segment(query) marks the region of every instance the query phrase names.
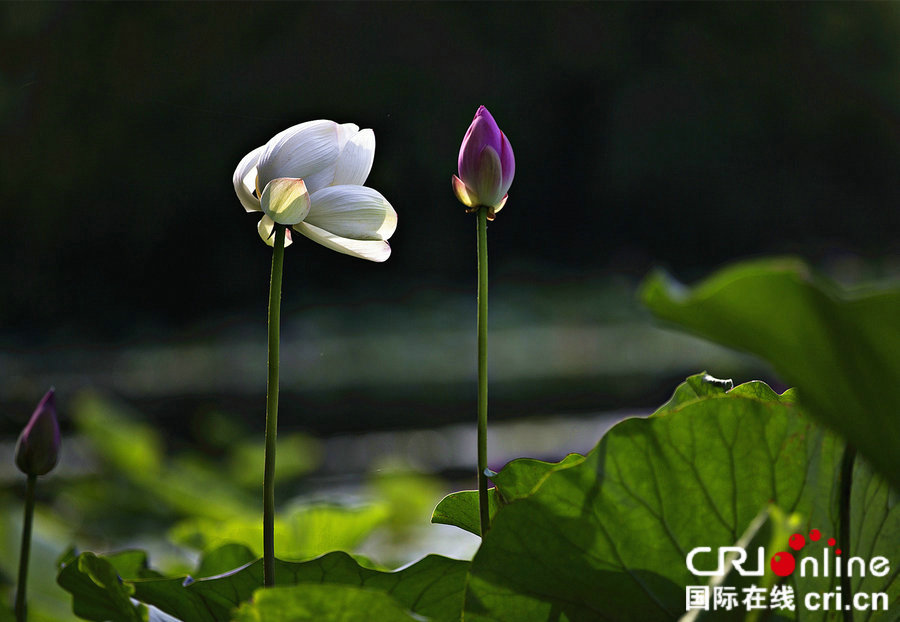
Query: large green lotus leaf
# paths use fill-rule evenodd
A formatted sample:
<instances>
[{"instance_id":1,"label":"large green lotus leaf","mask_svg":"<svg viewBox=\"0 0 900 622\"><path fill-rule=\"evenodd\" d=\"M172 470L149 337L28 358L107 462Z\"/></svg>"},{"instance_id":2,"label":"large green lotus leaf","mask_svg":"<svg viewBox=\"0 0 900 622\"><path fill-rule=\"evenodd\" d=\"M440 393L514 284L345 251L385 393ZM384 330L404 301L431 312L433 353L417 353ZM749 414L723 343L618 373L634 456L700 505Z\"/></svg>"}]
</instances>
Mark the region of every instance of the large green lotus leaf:
<instances>
[{"instance_id":1,"label":"large green lotus leaf","mask_svg":"<svg viewBox=\"0 0 900 622\"><path fill-rule=\"evenodd\" d=\"M346 585L326 584L305 584L296 586L256 590L251 602L244 603L233 618L234 622L304 622L308 621L351 622L370 620L381 622L408 622L421 621L421 617L413 615L385 592Z\"/></svg>"},{"instance_id":2,"label":"large green lotus leaf","mask_svg":"<svg viewBox=\"0 0 900 622\"><path fill-rule=\"evenodd\" d=\"M864 461L856 460L851 495L850 516L851 520L850 541L837 543L844 548L844 557L858 556L867 561L879 556L890 560L890 571L886 577L878 577L867 570L865 576L855 575L851 581L852 593L886 593L890 601L892 618L875 612L855 612L854 621L898 619L900 607L900 493L888 485L885 479L876 474L871 466Z\"/></svg>"},{"instance_id":3,"label":"large green lotus leaf","mask_svg":"<svg viewBox=\"0 0 900 622\"><path fill-rule=\"evenodd\" d=\"M550 463L526 458L514 460L509 464L509 468L504 468L492 478L496 484L503 500L507 502L530 495L550 473L576 465L584 460L584 456L577 454L570 454L558 463Z\"/></svg>"},{"instance_id":4,"label":"large green lotus leaf","mask_svg":"<svg viewBox=\"0 0 900 622\"><path fill-rule=\"evenodd\" d=\"M652 417L628 419L615 426L581 462L549 472L534 492L503 507L473 561L466 595L465 620L675 620L685 612L685 586L699 582L686 568L685 557L694 546L730 546L742 536L762 508L772 503L806 518L808 524L836 533L838 491L837 476L842 449L840 441L811 424L803 415L790 392L780 397L762 382L747 383L726 392L727 385L700 374L679 387L673 398Z\"/></svg>"},{"instance_id":5,"label":"large green lotus leaf","mask_svg":"<svg viewBox=\"0 0 900 622\"><path fill-rule=\"evenodd\" d=\"M842 548L844 560L855 556L867 561L879 556L891 559L900 548L900 495L888 485L887 480L875 474L867 460L860 458L855 461L850 510L851 528L848 541L840 542L841 533L836 530L826 536L834 536L838 541L836 548ZM899 573L895 570L886 577L879 577L868 571L861 575L857 570L850 583L851 593L886 594L895 604L900 596L900 580L895 580ZM800 594L833 592L841 584L833 577L802 576L796 572L784 583ZM677 406L676 402L690 398L691 393L699 397L709 391L712 385L708 376L703 379L696 375L686 382L692 391L678 391L671 401L658 410L655 415L665 414ZM836 473L830 483L825 477L818 484L822 498L837 499L839 478ZM812 611L800 606L797 610L797 620L810 620L839 619L839 615ZM819 502L808 523L812 528L821 524L837 526L837 521L829 521L824 507ZM806 547L795 557L811 556L821 561L826 545L823 540L817 544L808 541ZM885 619L886 613L856 611L855 620ZM788 612L772 612L767 613L774 619L787 619ZM790 551L785 539L775 551ZM722 619L722 612L715 612L712 619ZM758 615L757 620L769 620L765 615ZM797 529L797 533L803 533L804 529ZM728 388L727 381L722 387Z\"/></svg>"},{"instance_id":6,"label":"large green lotus leaf","mask_svg":"<svg viewBox=\"0 0 900 622\"><path fill-rule=\"evenodd\" d=\"M754 552L761 548L765 550L765 560L783 549L791 534L802 526L798 515L787 516L778 508L771 505L753 521L739 541L734 544L749 552ZM708 608L693 607L681 618L679 622L780 622L795 619L793 612L781 603L775 603L775 606L765 610L752 610L740 605L730 609L714 605ZM766 573L763 578L740 575L730 563L737 557L734 552L727 559L729 566L724 575L711 578L706 586L714 600L716 590L733 593L738 600L743 598L745 589L761 588L768 592L777 583L778 577L772 573ZM749 557L751 568L758 561L752 553ZM704 586L703 581L698 581L699 586Z\"/></svg>"},{"instance_id":7,"label":"large green lotus leaf","mask_svg":"<svg viewBox=\"0 0 900 622\"><path fill-rule=\"evenodd\" d=\"M585 457L578 454L571 454L558 463L552 463L524 458L513 460L492 478L498 486L489 489L489 510L492 519L503 504L527 496L533 492L550 472L572 466L582 461ZM432 518L433 523L453 525L480 536L480 521L478 491L467 490L452 493L444 497L435 508ZM689 378L673 395L671 399L653 414L661 415L676 409L686 403L733 388L733 381L717 379L705 374L699 374Z\"/></svg>"},{"instance_id":8,"label":"large green lotus leaf","mask_svg":"<svg viewBox=\"0 0 900 622\"><path fill-rule=\"evenodd\" d=\"M713 377L705 372L688 377L676 390L671 398L654 412L652 416L663 416L677 411L686 406L703 399L716 396L733 389L733 382L729 379L720 379ZM761 385L747 384L742 387L742 391L761 390L765 396L768 388ZM782 395L782 401L794 400L793 392L789 391Z\"/></svg>"},{"instance_id":9,"label":"large green lotus leaf","mask_svg":"<svg viewBox=\"0 0 900 622\"><path fill-rule=\"evenodd\" d=\"M797 567L791 576L780 580L781 587L792 591L795 607L793 611L768 603L769 609L747 612L746 608L728 613L721 610L695 611L683 618L682 622L704 621L743 620L750 622L780 622L786 620L796 620L800 622L844 622L846 609L842 610L832 601L828 611L824 609L821 595L841 593L843 607L852 606L854 595L865 594L863 605L870 610L854 610L852 621L894 622L898 619L896 609L900 602L900 574L896 566L896 554L900 547L900 499L883 478L877 475L863 459L855 461L851 490L849 534L823 532L818 542L808 539L809 527L816 527L818 522L803 520L797 515L780 518L776 509L771 512L777 516L765 523L747 550L755 552L757 544L766 546L766 561L778 553L789 552L796 560ZM753 584L771 588L779 578L769 571L763 579L737 576L732 568L721 583L742 588ZM806 542L798 552L788 545L790 533L806 536ZM870 562L879 557L885 558L891 566L873 574ZM872 606L874 595L883 598L889 607L877 609ZM839 558L846 580L843 584L835 568ZM828 557L830 567L829 576L825 576L823 559ZM808 558L816 561L819 577L815 576ZM827 543L833 535L836 541L833 547ZM813 594L813 601L807 604L806 597ZM840 557L833 552L840 548Z\"/></svg>"},{"instance_id":10,"label":"large green lotus leaf","mask_svg":"<svg viewBox=\"0 0 900 622\"><path fill-rule=\"evenodd\" d=\"M758 355L768 361L785 381L797 388L799 397L811 415L846 438L897 489L900 484L900 418L900 288L852 294L814 276L801 262L788 259L747 262L721 271L689 290L660 273L654 274L643 285L641 295L646 305L659 317L716 342Z\"/></svg>"},{"instance_id":11,"label":"large green lotus leaf","mask_svg":"<svg viewBox=\"0 0 900 622\"><path fill-rule=\"evenodd\" d=\"M202 556L199 566L193 576L197 578L204 578L222 574L243 566L256 560L257 556L249 547L236 543L227 543L219 547L208 551Z\"/></svg>"},{"instance_id":12,"label":"large green lotus leaf","mask_svg":"<svg viewBox=\"0 0 900 622\"><path fill-rule=\"evenodd\" d=\"M115 577L115 570L109 561L86 552L63 567L59 579L60 584L72 593L74 612L95 610L94 602L105 603L114 598L116 606L121 606L120 593L126 593L144 604L151 605L186 622L217 622L230 620L233 610L253 596L254 592L263 586L262 559L221 575L196 580L186 577L97 583L82 567L81 560L88 559L107 566ZM365 588L388 594L400 607L437 621L459 620L462 603L465 578L470 563L430 554L416 563L394 572L382 572L360 566L348 553L334 552L308 562L288 562L276 560L276 584L280 586L307 584L327 584ZM118 619L130 620L120 612L117 617L104 610L108 617L86 617L93 620ZM367 614L356 612L365 619Z\"/></svg>"},{"instance_id":13,"label":"large green lotus leaf","mask_svg":"<svg viewBox=\"0 0 900 622\"><path fill-rule=\"evenodd\" d=\"M477 536L481 536L478 490L464 490L446 495L434 509L431 520L432 523L456 526ZM489 511L492 521L501 503L499 494L496 488L488 488Z\"/></svg>"},{"instance_id":14,"label":"large green lotus leaf","mask_svg":"<svg viewBox=\"0 0 900 622\"><path fill-rule=\"evenodd\" d=\"M144 550L130 549L103 556L103 558L112 565L120 578L125 580L153 578L162 578L160 573L149 568L147 554Z\"/></svg>"},{"instance_id":15,"label":"large green lotus leaf","mask_svg":"<svg viewBox=\"0 0 900 622\"><path fill-rule=\"evenodd\" d=\"M559 468L566 468L584 459L580 454L571 454L559 463L550 463L527 458L516 459L505 466L500 473L495 474L493 478L497 486L488 490L489 510L492 519L503 504L531 493L548 473ZM453 525L477 535L481 534L478 491L468 490L452 493L444 497L435 508L432 518L433 523Z\"/></svg>"}]
</instances>

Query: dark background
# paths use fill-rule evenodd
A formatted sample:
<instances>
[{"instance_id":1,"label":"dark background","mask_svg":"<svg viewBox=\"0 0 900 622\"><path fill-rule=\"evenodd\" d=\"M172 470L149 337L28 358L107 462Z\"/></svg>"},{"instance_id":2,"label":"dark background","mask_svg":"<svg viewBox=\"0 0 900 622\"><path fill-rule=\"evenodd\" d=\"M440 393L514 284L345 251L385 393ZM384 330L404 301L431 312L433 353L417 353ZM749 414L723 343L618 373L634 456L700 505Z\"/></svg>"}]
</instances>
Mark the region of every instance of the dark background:
<instances>
[{"instance_id":1,"label":"dark background","mask_svg":"<svg viewBox=\"0 0 900 622\"><path fill-rule=\"evenodd\" d=\"M231 187L231 175L240 157L289 125L321 117L375 129L378 147L369 185L383 192L400 214L389 262L374 264L342 256L302 239L287 251L284 298L288 311L311 305L351 309L360 304L421 304L419 315L435 314L416 292L448 291L470 296L474 287L474 223L449 191L459 144L479 104L487 105L513 144L518 166L508 205L489 231L494 286L620 277L635 281L660 264L689 282L732 260L764 254L794 253L825 269L848 256L875 278L895 271L900 253L900 5L893 3L489 3L164 3L5 3L0 6L0 204L0 343L8 361L30 355L32 368L59 366L58 347L109 348L132 344L175 343L206 325L252 322L262 343L271 254L256 236L256 216L245 214ZM20 383L1 395L34 403ZM335 330L366 331L348 319ZM462 309L471 322L475 307Z\"/></svg>"}]
</instances>

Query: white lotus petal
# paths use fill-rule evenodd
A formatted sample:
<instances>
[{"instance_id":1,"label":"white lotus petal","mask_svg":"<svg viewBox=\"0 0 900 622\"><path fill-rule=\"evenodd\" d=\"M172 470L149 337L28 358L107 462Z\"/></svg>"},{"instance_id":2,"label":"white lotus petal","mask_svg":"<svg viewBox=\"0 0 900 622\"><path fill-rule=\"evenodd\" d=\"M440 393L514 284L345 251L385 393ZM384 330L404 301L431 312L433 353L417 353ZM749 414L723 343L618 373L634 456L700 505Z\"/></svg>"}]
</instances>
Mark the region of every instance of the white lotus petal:
<instances>
[{"instance_id":1,"label":"white lotus petal","mask_svg":"<svg viewBox=\"0 0 900 622\"><path fill-rule=\"evenodd\" d=\"M364 184L371 170L374 159L375 147L375 141L374 132L370 129L364 129L356 134L344 147L337 161L333 182L334 185L351 184L360 185Z\"/></svg>"},{"instance_id":2,"label":"white lotus petal","mask_svg":"<svg viewBox=\"0 0 900 622\"><path fill-rule=\"evenodd\" d=\"M356 135L359 131L359 126L353 123L345 123L338 126L338 143L341 150L345 147L346 143Z\"/></svg>"},{"instance_id":3,"label":"white lotus petal","mask_svg":"<svg viewBox=\"0 0 900 622\"><path fill-rule=\"evenodd\" d=\"M397 214L388 201L376 190L363 186L351 185L330 186L310 195L311 206L305 222L341 237L359 240L387 240L394 232L397 225Z\"/></svg>"},{"instance_id":4,"label":"white lotus petal","mask_svg":"<svg viewBox=\"0 0 900 622\"><path fill-rule=\"evenodd\" d=\"M265 214L277 223L287 225L292 225L301 222L307 215L310 209L310 197L303 179L279 178L269 182L262 192L260 199L261 208Z\"/></svg>"},{"instance_id":5,"label":"white lotus petal","mask_svg":"<svg viewBox=\"0 0 900 622\"><path fill-rule=\"evenodd\" d=\"M350 123L339 126L339 141L342 151L335 164L304 178L308 189L311 194L330 185L353 184L363 185L371 168L374 157L374 133L368 129L360 132L355 124Z\"/></svg>"},{"instance_id":6,"label":"white lotus petal","mask_svg":"<svg viewBox=\"0 0 900 622\"><path fill-rule=\"evenodd\" d=\"M273 179L280 178L305 178L335 164L340 152L338 131L339 127L335 122L326 120L316 120L297 125L276 135L265 146L260 156L258 167L258 185L261 189Z\"/></svg>"},{"instance_id":7,"label":"white lotus petal","mask_svg":"<svg viewBox=\"0 0 900 622\"><path fill-rule=\"evenodd\" d=\"M258 232L263 241L270 247L274 247L274 228L275 224L273 220L264 214L258 224ZM286 233L284 246L286 247L292 244L292 239L291 232L288 228L285 233Z\"/></svg>"},{"instance_id":8,"label":"white lotus petal","mask_svg":"<svg viewBox=\"0 0 900 622\"><path fill-rule=\"evenodd\" d=\"M242 158L234 172L233 177L233 184L237 195L241 203L247 212L257 212L261 210L258 198L254 194L257 172L257 162L264 147L258 147Z\"/></svg>"},{"instance_id":9,"label":"white lotus petal","mask_svg":"<svg viewBox=\"0 0 900 622\"><path fill-rule=\"evenodd\" d=\"M379 240L355 240L337 236L306 222L293 226L294 230L314 241L332 250L359 258L382 263L390 257L391 249L387 242Z\"/></svg>"},{"instance_id":10,"label":"white lotus petal","mask_svg":"<svg viewBox=\"0 0 900 622\"><path fill-rule=\"evenodd\" d=\"M336 163L320 171L307 176L304 179L306 183L307 189L311 194L321 189L333 184L336 170Z\"/></svg>"}]
</instances>

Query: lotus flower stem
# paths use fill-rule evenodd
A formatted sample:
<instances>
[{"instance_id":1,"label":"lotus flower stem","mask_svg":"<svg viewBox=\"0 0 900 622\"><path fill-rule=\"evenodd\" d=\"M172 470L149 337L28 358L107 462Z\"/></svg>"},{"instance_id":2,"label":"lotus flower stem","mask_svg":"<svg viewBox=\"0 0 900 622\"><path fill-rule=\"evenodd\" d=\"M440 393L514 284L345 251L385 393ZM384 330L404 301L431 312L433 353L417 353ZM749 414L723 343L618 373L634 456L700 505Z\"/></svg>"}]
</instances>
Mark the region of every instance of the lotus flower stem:
<instances>
[{"instance_id":1,"label":"lotus flower stem","mask_svg":"<svg viewBox=\"0 0 900 622\"><path fill-rule=\"evenodd\" d=\"M265 446L263 530L264 586L275 586L274 522L275 508L274 496L279 380L280 307L284 251L286 232L285 226L275 225L273 255L268 314L268 363Z\"/></svg>"},{"instance_id":2,"label":"lotus flower stem","mask_svg":"<svg viewBox=\"0 0 900 622\"><path fill-rule=\"evenodd\" d=\"M478 275L477 316L478 422L477 433L478 455L478 480L481 536L486 535L490 527L490 517L488 495L487 466L487 425L488 403L487 357L488 319L488 282L487 225L488 209L482 206L477 213L477 245Z\"/></svg>"},{"instance_id":3,"label":"lotus flower stem","mask_svg":"<svg viewBox=\"0 0 900 622\"><path fill-rule=\"evenodd\" d=\"M488 278L486 226L505 205L508 198L508 192L515 173L515 161L511 145L485 106L480 106L462 141L458 157L458 175L451 176L451 186L458 200L477 216L478 296L477 300L478 420L477 430L479 507L481 535L485 536L490 527L487 458L487 340Z\"/></svg>"},{"instance_id":4,"label":"lotus flower stem","mask_svg":"<svg viewBox=\"0 0 900 622\"><path fill-rule=\"evenodd\" d=\"M15 603L15 616L17 622L25 622L27 617L26 608L26 589L32 531L33 518L35 502L35 489L37 476L30 473L27 478L24 516L16 598Z\"/></svg>"}]
</instances>

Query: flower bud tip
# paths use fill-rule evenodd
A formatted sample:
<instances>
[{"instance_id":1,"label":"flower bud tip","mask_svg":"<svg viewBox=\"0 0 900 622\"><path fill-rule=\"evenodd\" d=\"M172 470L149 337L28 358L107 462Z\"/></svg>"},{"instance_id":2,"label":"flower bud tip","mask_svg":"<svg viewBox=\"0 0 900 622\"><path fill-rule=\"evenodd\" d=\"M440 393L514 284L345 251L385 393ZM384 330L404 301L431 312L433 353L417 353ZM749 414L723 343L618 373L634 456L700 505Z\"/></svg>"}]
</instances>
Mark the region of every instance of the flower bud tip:
<instances>
[{"instance_id":1,"label":"flower bud tip","mask_svg":"<svg viewBox=\"0 0 900 622\"><path fill-rule=\"evenodd\" d=\"M55 391L52 387L40 401L31 417L20 435L15 450L15 463L20 470L28 475L44 475L53 469L58 463L60 443L60 432L57 417L55 401Z\"/></svg>"}]
</instances>

